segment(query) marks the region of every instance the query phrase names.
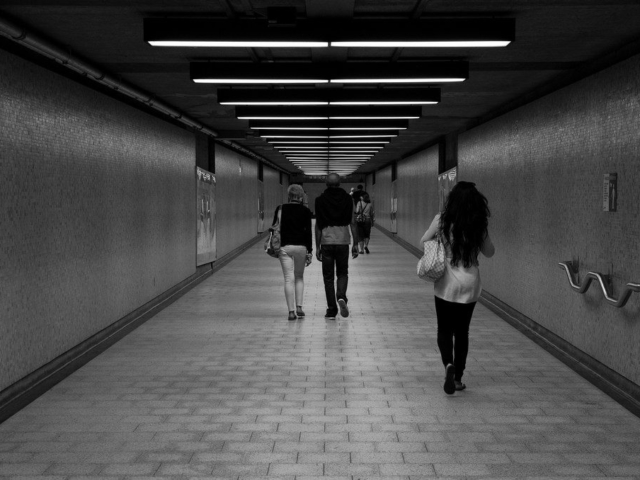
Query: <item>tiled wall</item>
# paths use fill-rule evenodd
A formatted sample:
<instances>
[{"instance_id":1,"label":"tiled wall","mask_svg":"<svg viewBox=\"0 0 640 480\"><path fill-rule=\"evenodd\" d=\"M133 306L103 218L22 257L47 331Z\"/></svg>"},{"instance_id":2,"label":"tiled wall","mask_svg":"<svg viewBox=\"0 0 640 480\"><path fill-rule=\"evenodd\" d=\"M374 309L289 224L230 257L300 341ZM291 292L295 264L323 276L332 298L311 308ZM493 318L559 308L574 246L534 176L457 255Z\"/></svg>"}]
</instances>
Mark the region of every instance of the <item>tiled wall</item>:
<instances>
[{"instance_id":1,"label":"tiled wall","mask_svg":"<svg viewBox=\"0 0 640 480\"><path fill-rule=\"evenodd\" d=\"M248 241L257 235L258 227L258 186L258 169L256 161L243 156L221 145L216 145L215 155L216 173L216 217L217 239L217 258L221 257ZM267 196L265 186L265 206Z\"/></svg>"},{"instance_id":2,"label":"tiled wall","mask_svg":"<svg viewBox=\"0 0 640 480\"><path fill-rule=\"evenodd\" d=\"M42 365L159 295L195 272L195 187L194 176L195 152L194 135L0 50L0 342L0 391Z\"/></svg>"},{"instance_id":3,"label":"tiled wall","mask_svg":"<svg viewBox=\"0 0 640 480\"><path fill-rule=\"evenodd\" d=\"M398 197L397 230L399 236L418 248L423 249L419 241L434 217L438 212L439 205L438 200L438 186L437 182L439 149L435 146L412 156L398 163L397 170L397 193Z\"/></svg>"},{"instance_id":4,"label":"tiled wall","mask_svg":"<svg viewBox=\"0 0 640 480\"><path fill-rule=\"evenodd\" d=\"M488 197L492 213L490 229L496 248L496 256L482 263L483 284L488 292L634 382L640 385L640 295L634 294L625 308L617 309L606 304L600 292L594 286L583 296L570 290L565 274L558 266L558 261L578 259L582 276L588 271L613 272L615 297L627 281L640 282L640 85L640 56L628 60L461 135L459 139L459 179L474 181ZM617 212L603 212L603 174L618 172L619 203Z\"/></svg>"},{"instance_id":5,"label":"tiled wall","mask_svg":"<svg viewBox=\"0 0 640 480\"><path fill-rule=\"evenodd\" d=\"M390 216L391 198L391 167L388 167L376 172L376 183L369 192L372 198L374 205L377 224L389 230L391 226Z\"/></svg>"},{"instance_id":6,"label":"tiled wall","mask_svg":"<svg viewBox=\"0 0 640 480\"><path fill-rule=\"evenodd\" d=\"M497 252L492 259L480 258L484 290L635 383L640 385L640 295L634 293L626 307L620 310L606 304L600 291L593 286L584 296L573 292L557 262L578 259L582 277L588 271L613 272L614 298L627 281L640 282L640 84L640 57L635 57L460 135L458 141L459 179L476 182L480 190L488 197L491 209L490 230ZM437 181L438 149L434 147L398 163L398 236L415 246L438 208ZM376 184L368 187L375 195L378 223L388 230L391 187L391 168L376 172ZM602 212L603 175L618 172L619 202L617 213ZM366 184L371 185L372 178L369 174Z\"/></svg>"},{"instance_id":7,"label":"tiled wall","mask_svg":"<svg viewBox=\"0 0 640 480\"><path fill-rule=\"evenodd\" d=\"M265 232L272 223L274 211L275 211L276 207L286 201L288 184L288 175L282 175L283 184L280 186L280 173L274 169L264 166L263 174L265 209Z\"/></svg>"}]
</instances>

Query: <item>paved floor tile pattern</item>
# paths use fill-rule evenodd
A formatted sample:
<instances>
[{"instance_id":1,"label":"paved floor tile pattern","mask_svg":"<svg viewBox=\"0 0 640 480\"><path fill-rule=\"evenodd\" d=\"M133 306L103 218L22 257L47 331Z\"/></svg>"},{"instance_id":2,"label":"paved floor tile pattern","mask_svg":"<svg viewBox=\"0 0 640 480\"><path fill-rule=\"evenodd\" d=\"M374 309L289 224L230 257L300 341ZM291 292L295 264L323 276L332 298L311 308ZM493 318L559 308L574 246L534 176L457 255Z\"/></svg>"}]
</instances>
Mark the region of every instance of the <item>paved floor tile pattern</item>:
<instances>
[{"instance_id":1,"label":"paved floor tile pattern","mask_svg":"<svg viewBox=\"0 0 640 480\"><path fill-rule=\"evenodd\" d=\"M306 272L305 320L288 322L279 262L265 255L258 244L0 426L0 478L74 479L106 480L147 478L337 480L491 479L640 479L640 420L482 306L477 306L472 323L470 354L465 378L467 390L448 397L442 389L444 371L437 351L433 288L415 276L416 258L375 230L370 253L350 262L349 297L350 317L327 322L320 267L316 261Z\"/></svg>"}]
</instances>

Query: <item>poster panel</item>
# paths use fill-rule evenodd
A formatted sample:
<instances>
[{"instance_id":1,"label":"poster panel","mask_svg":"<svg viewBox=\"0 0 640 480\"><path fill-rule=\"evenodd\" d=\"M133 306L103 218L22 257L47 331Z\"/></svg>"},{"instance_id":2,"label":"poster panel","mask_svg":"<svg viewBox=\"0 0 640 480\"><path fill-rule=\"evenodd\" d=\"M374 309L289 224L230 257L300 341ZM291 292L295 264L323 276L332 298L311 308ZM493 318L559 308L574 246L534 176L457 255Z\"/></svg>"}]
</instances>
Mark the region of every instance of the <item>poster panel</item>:
<instances>
[{"instance_id":1,"label":"poster panel","mask_svg":"<svg viewBox=\"0 0 640 480\"><path fill-rule=\"evenodd\" d=\"M216 260L216 221L215 196L215 175L196 166L197 189L197 266L212 262Z\"/></svg>"},{"instance_id":2,"label":"poster panel","mask_svg":"<svg viewBox=\"0 0 640 480\"><path fill-rule=\"evenodd\" d=\"M390 232L397 233L397 181L391 182L391 199L390 220Z\"/></svg>"},{"instance_id":3,"label":"poster panel","mask_svg":"<svg viewBox=\"0 0 640 480\"><path fill-rule=\"evenodd\" d=\"M450 191L454 187L457 182L457 167L455 167L438 175L439 204L439 211L442 212L446 203L446 200Z\"/></svg>"},{"instance_id":4,"label":"poster panel","mask_svg":"<svg viewBox=\"0 0 640 480\"><path fill-rule=\"evenodd\" d=\"M257 193L258 197L258 219L257 232L260 233L264 232L264 217L265 213L264 210L265 206L264 197L264 183L258 179L258 189Z\"/></svg>"}]
</instances>

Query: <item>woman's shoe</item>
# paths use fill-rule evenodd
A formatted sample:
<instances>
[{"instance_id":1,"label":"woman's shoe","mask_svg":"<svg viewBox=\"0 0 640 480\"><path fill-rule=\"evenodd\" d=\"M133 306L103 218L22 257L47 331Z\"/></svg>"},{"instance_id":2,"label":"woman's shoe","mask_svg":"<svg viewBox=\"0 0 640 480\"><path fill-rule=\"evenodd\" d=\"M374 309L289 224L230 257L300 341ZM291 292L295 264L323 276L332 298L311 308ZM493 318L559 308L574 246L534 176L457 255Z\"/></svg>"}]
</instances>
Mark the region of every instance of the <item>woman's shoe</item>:
<instances>
[{"instance_id":1,"label":"woman's shoe","mask_svg":"<svg viewBox=\"0 0 640 480\"><path fill-rule=\"evenodd\" d=\"M466 385L460 381L454 381L455 385L455 390L457 391L461 391L465 389L466 387Z\"/></svg>"},{"instance_id":2,"label":"woman's shoe","mask_svg":"<svg viewBox=\"0 0 640 480\"><path fill-rule=\"evenodd\" d=\"M299 317L305 317L305 314L301 307L302 306L297 306L296 315Z\"/></svg>"},{"instance_id":3,"label":"woman's shoe","mask_svg":"<svg viewBox=\"0 0 640 480\"><path fill-rule=\"evenodd\" d=\"M370 252L368 248L369 247L365 247L364 249L367 255L368 254L370 253Z\"/></svg>"},{"instance_id":4,"label":"woman's shoe","mask_svg":"<svg viewBox=\"0 0 640 480\"><path fill-rule=\"evenodd\" d=\"M455 387L455 383L454 379L455 375L455 366L449 363L446 367L446 374L445 378L444 389L445 393L450 395L454 393L456 389Z\"/></svg>"},{"instance_id":5,"label":"woman's shoe","mask_svg":"<svg viewBox=\"0 0 640 480\"><path fill-rule=\"evenodd\" d=\"M361 254L364 254L364 251L362 250L358 252Z\"/></svg>"},{"instance_id":6,"label":"woman's shoe","mask_svg":"<svg viewBox=\"0 0 640 480\"><path fill-rule=\"evenodd\" d=\"M294 311L290 311L288 316L288 320L291 321L295 321L297 319L296 315Z\"/></svg>"}]
</instances>

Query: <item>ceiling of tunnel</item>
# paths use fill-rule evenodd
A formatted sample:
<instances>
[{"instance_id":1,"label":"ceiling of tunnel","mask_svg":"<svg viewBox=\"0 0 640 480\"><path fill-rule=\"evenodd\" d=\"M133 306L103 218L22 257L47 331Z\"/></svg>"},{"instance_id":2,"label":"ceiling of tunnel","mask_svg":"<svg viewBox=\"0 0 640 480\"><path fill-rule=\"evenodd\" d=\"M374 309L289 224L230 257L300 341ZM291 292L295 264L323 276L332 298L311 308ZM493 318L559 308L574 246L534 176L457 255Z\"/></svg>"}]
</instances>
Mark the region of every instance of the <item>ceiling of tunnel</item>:
<instances>
[{"instance_id":1,"label":"ceiling of tunnel","mask_svg":"<svg viewBox=\"0 0 640 480\"><path fill-rule=\"evenodd\" d=\"M469 126L551 82L587 64L640 39L640 2L632 0L300 0L126 0L1 0L0 15L44 36L117 77L145 91L217 132L241 131L245 138L235 136L233 141L294 174L297 168L248 126L250 121L236 119L235 107L218 104L216 85L194 83L190 78L190 61L223 61L252 64L296 62L301 66L330 62L377 62L382 72L389 64L413 61L460 60L469 61L469 79L460 83L435 85L441 87L441 102L436 105L423 105L421 118L409 120L409 127L359 169L359 173L370 172L419 150L449 133ZM302 48L157 48L143 42L143 19L155 17L190 17L244 20L267 18L267 7L294 7L298 20L331 18L394 20L457 18L514 18L516 22L515 41L506 48Z\"/></svg>"}]
</instances>

